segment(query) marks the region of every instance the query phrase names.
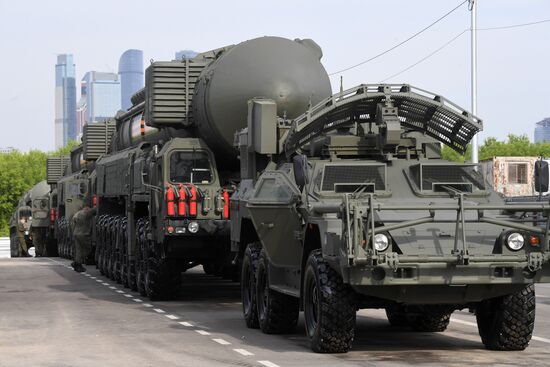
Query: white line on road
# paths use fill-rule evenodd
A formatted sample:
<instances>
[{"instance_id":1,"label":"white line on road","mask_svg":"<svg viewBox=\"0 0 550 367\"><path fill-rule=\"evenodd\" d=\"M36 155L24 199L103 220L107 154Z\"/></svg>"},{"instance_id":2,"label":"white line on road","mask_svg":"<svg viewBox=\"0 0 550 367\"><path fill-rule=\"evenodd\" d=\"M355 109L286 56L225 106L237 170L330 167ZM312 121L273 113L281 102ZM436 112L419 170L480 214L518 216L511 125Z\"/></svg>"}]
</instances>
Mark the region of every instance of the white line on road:
<instances>
[{"instance_id":1,"label":"white line on road","mask_svg":"<svg viewBox=\"0 0 550 367\"><path fill-rule=\"evenodd\" d=\"M206 331L202 330L194 330L201 335L210 335L210 333Z\"/></svg>"},{"instance_id":2,"label":"white line on road","mask_svg":"<svg viewBox=\"0 0 550 367\"><path fill-rule=\"evenodd\" d=\"M164 316L166 316L166 317L172 320L178 320L179 318L178 316L169 314Z\"/></svg>"},{"instance_id":3,"label":"white line on road","mask_svg":"<svg viewBox=\"0 0 550 367\"><path fill-rule=\"evenodd\" d=\"M261 360L257 362L267 367L280 367L280 366L274 363L267 360Z\"/></svg>"},{"instance_id":4,"label":"white line on road","mask_svg":"<svg viewBox=\"0 0 550 367\"><path fill-rule=\"evenodd\" d=\"M98 278L94 277L91 277L91 279L95 279L94 280Z\"/></svg>"},{"instance_id":5,"label":"white line on road","mask_svg":"<svg viewBox=\"0 0 550 367\"><path fill-rule=\"evenodd\" d=\"M108 287L113 290L117 290L117 288L113 286Z\"/></svg>"},{"instance_id":6,"label":"white line on road","mask_svg":"<svg viewBox=\"0 0 550 367\"><path fill-rule=\"evenodd\" d=\"M136 302L140 303L143 302L142 300L137 298L133 298L133 301Z\"/></svg>"},{"instance_id":7,"label":"white line on road","mask_svg":"<svg viewBox=\"0 0 550 367\"><path fill-rule=\"evenodd\" d=\"M132 298L133 296L134 295L128 294L124 294L125 297Z\"/></svg>"},{"instance_id":8,"label":"white line on road","mask_svg":"<svg viewBox=\"0 0 550 367\"><path fill-rule=\"evenodd\" d=\"M143 303L144 308L145 307L150 307L148 308L153 307L153 305L148 303Z\"/></svg>"},{"instance_id":9,"label":"white line on road","mask_svg":"<svg viewBox=\"0 0 550 367\"><path fill-rule=\"evenodd\" d=\"M466 321L454 318L453 316L451 319L451 321L462 324L466 325L471 326L477 327L477 324L473 322Z\"/></svg>"},{"instance_id":10,"label":"white line on road","mask_svg":"<svg viewBox=\"0 0 550 367\"><path fill-rule=\"evenodd\" d=\"M254 355L254 354L244 349L232 349L236 352L244 356L250 356Z\"/></svg>"},{"instance_id":11,"label":"white line on road","mask_svg":"<svg viewBox=\"0 0 550 367\"><path fill-rule=\"evenodd\" d=\"M103 281L99 279L96 279L96 282L102 283Z\"/></svg>"},{"instance_id":12,"label":"white line on road","mask_svg":"<svg viewBox=\"0 0 550 367\"><path fill-rule=\"evenodd\" d=\"M550 339L534 336L532 336L532 340L534 340L546 343L550 343Z\"/></svg>"},{"instance_id":13,"label":"white line on road","mask_svg":"<svg viewBox=\"0 0 550 367\"><path fill-rule=\"evenodd\" d=\"M453 317L452 319L451 317L451 321L462 324L474 327L478 328L476 323L463 320L457 319ZM550 344L550 339L540 337L536 336L532 336L532 340L534 340Z\"/></svg>"},{"instance_id":14,"label":"white line on road","mask_svg":"<svg viewBox=\"0 0 550 367\"><path fill-rule=\"evenodd\" d=\"M124 294L125 292L121 290L116 290L117 293Z\"/></svg>"},{"instance_id":15,"label":"white line on road","mask_svg":"<svg viewBox=\"0 0 550 367\"><path fill-rule=\"evenodd\" d=\"M152 310L156 311L154 312L161 313L165 313L165 311L161 309L156 308Z\"/></svg>"},{"instance_id":16,"label":"white line on road","mask_svg":"<svg viewBox=\"0 0 550 367\"><path fill-rule=\"evenodd\" d=\"M231 343L223 339L211 339L215 342L222 345L230 345Z\"/></svg>"},{"instance_id":17,"label":"white line on road","mask_svg":"<svg viewBox=\"0 0 550 367\"><path fill-rule=\"evenodd\" d=\"M110 284L106 282L101 283L106 286L110 286Z\"/></svg>"},{"instance_id":18,"label":"white line on road","mask_svg":"<svg viewBox=\"0 0 550 367\"><path fill-rule=\"evenodd\" d=\"M188 327L192 327L193 325L191 323L187 322L179 322L180 325Z\"/></svg>"}]
</instances>

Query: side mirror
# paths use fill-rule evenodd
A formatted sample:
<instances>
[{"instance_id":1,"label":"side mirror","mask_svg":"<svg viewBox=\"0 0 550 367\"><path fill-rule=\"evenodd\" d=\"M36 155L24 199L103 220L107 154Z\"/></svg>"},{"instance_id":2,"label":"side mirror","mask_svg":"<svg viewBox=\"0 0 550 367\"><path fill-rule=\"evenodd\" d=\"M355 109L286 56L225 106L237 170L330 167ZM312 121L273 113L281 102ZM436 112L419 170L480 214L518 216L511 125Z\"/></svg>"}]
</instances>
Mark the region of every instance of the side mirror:
<instances>
[{"instance_id":1,"label":"side mirror","mask_svg":"<svg viewBox=\"0 0 550 367\"><path fill-rule=\"evenodd\" d=\"M293 157L293 167L295 182L301 191L307 182L307 171L308 167L307 162L307 157L304 155L297 155Z\"/></svg>"},{"instance_id":2,"label":"side mirror","mask_svg":"<svg viewBox=\"0 0 550 367\"><path fill-rule=\"evenodd\" d=\"M535 191L539 193L546 193L549 189L549 171L548 162L541 160L535 161Z\"/></svg>"}]
</instances>

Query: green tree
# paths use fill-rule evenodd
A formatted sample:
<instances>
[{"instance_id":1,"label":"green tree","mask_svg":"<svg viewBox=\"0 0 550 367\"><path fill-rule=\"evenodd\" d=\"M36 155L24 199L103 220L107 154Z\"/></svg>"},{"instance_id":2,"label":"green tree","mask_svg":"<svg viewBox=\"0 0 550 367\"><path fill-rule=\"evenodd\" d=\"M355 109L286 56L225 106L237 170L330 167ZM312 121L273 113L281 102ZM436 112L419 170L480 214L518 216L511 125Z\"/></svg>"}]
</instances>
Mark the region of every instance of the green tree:
<instances>
[{"instance_id":1,"label":"green tree","mask_svg":"<svg viewBox=\"0 0 550 367\"><path fill-rule=\"evenodd\" d=\"M489 159L496 156L537 156L550 157L550 143L532 143L526 135L518 135L510 134L506 141L500 141L493 137L486 138L482 145L479 148L479 159L480 161ZM442 154L444 159L459 162L469 161L471 158L471 147L469 144L465 155L461 155L445 145L443 148Z\"/></svg>"},{"instance_id":2,"label":"green tree","mask_svg":"<svg viewBox=\"0 0 550 367\"><path fill-rule=\"evenodd\" d=\"M9 220L23 194L39 182L45 179L46 175L46 160L48 156L53 155L58 156L63 155L67 155L78 143L71 141L68 145L53 152L48 153L36 150L32 150L27 153L22 153L18 151L4 154L0 154L0 236L9 236Z\"/></svg>"}]
</instances>

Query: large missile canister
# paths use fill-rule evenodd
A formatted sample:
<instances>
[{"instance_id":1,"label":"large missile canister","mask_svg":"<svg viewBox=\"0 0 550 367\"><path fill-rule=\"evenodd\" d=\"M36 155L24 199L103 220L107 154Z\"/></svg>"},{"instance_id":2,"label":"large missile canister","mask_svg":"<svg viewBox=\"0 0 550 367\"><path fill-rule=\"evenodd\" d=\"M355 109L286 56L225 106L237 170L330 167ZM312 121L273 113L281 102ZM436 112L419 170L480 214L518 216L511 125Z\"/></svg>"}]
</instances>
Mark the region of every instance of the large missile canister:
<instances>
[{"instance_id":1,"label":"large missile canister","mask_svg":"<svg viewBox=\"0 0 550 367\"><path fill-rule=\"evenodd\" d=\"M329 78L327 73L320 61L322 54L321 48L312 40L292 40L276 37L262 37L241 43L227 50L203 70L195 87L195 94L193 98L193 109L195 125L201 138L205 140L215 153L218 164L235 165L237 152L233 146L234 133L247 125L248 100L254 97L263 97L273 99L277 104L279 117L285 116L290 119L298 116L306 111L310 103L314 105L332 94Z\"/></svg>"}]
</instances>

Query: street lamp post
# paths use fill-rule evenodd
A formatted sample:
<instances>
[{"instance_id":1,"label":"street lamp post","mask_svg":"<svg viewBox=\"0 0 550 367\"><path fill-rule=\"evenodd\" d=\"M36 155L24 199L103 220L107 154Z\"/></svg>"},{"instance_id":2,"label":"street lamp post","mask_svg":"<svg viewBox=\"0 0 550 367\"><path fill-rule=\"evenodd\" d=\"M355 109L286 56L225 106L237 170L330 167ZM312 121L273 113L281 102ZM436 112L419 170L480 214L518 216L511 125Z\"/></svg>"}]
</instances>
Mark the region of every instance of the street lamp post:
<instances>
[{"instance_id":1,"label":"street lamp post","mask_svg":"<svg viewBox=\"0 0 550 367\"><path fill-rule=\"evenodd\" d=\"M471 107L473 115L477 115L477 23L477 0L469 0L469 9L471 12ZM472 140L472 155L471 157L472 163L478 163L478 134L475 134Z\"/></svg>"}]
</instances>

